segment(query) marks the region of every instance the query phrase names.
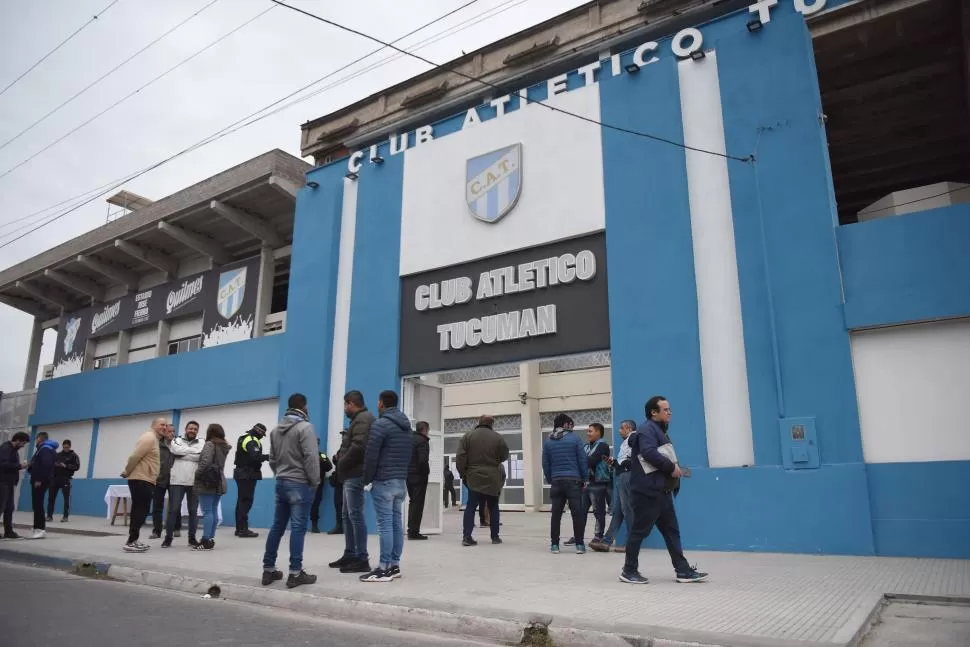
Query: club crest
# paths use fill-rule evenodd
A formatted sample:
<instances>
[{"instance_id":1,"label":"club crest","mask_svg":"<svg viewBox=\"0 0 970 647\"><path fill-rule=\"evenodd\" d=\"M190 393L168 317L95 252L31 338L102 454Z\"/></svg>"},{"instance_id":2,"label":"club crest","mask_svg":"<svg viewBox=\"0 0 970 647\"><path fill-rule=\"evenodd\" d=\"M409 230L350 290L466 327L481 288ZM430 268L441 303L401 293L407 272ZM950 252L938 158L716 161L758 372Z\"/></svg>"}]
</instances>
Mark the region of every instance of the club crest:
<instances>
[{"instance_id":1,"label":"club crest","mask_svg":"<svg viewBox=\"0 0 970 647\"><path fill-rule=\"evenodd\" d=\"M220 274L219 281L217 303L218 313L227 320L237 313L242 306L245 295L247 271L246 266L238 269L227 271Z\"/></svg>"},{"instance_id":2,"label":"club crest","mask_svg":"<svg viewBox=\"0 0 970 647\"><path fill-rule=\"evenodd\" d=\"M495 223L511 211L514 207L521 193L522 179L522 143L518 143L466 160L466 202L471 213L476 218L487 223Z\"/></svg>"},{"instance_id":3,"label":"club crest","mask_svg":"<svg viewBox=\"0 0 970 647\"><path fill-rule=\"evenodd\" d=\"M77 335L80 328L81 320L79 317L74 317L67 321L65 328L65 335L63 341L63 354L66 356L72 352Z\"/></svg>"}]
</instances>

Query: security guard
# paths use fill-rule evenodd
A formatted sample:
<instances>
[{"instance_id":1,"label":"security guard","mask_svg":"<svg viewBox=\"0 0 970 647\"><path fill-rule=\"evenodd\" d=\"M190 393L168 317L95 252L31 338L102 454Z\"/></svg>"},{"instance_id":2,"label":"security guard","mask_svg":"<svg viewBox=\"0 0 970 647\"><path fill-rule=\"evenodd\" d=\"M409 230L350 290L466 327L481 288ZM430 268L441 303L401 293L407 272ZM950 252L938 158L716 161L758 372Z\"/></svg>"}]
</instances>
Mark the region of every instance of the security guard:
<instances>
[{"instance_id":1,"label":"security guard","mask_svg":"<svg viewBox=\"0 0 970 647\"><path fill-rule=\"evenodd\" d=\"M256 538L259 534L249 530L248 515L253 503L257 481L262 480L261 466L264 461L268 460L268 456L262 453L261 439L266 435L266 427L260 423L256 423L251 430L238 439L234 461L235 467L233 477L237 485L238 495L235 512L236 520L236 536L242 538Z\"/></svg>"}]
</instances>

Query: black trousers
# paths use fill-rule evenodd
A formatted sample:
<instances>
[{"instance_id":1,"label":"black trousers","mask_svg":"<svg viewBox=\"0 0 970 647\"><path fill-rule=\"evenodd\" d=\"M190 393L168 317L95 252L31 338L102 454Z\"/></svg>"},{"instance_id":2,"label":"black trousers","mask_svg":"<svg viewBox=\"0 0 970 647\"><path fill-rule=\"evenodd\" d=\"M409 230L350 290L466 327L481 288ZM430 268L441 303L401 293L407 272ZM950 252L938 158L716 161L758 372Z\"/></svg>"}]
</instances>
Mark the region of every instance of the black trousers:
<instances>
[{"instance_id":1,"label":"black trousers","mask_svg":"<svg viewBox=\"0 0 970 647\"><path fill-rule=\"evenodd\" d=\"M343 530L343 486L341 482L332 486L333 492L333 501L336 517L335 527L339 530Z\"/></svg>"},{"instance_id":2,"label":"black trousers","mask_svg":"<svg viewBox=\"0 0 970 647\"><path fill-rule=\"evenodd\" d=\"M249 530L249 523L248 516L253 504L257 480L236 480L238 495L235 512L236 522L236 533L244 532Z\"/></svg>"},{"instance_id":3,"label":"black trousers","mask_svg":"<svg viewBox=\"0 0 970 647\"><path fill-rule=\"evenodd\" d=\"M550 494L552 507L551 512L551 544L560 544L561 520L568 501L569 508L573 523L573 537L577 544L585 544L584 538L587 515L583 503L582 482L578 480L566 479L552 480Z\"/></svg>"},{"instance_id":4,"label":"black trousers","mask_svg":"<svg viewBox=\"0 0 970 647\"><path fill-rule=\"evenodd\" d=\"M33 524L33 528L42 530L46 529L45 498L50 487L50 483L46 481L30 481L32 505L34 519Z\"/></svg>"},{"instance_id":5,"label":"black trousers","mask_svg":"<svg viewBox=\"0 0 970 647\"><path fill-rule=\"evenodd\" d=\"M449 486L445 485L443 488L443 499L444 507L447 508L449 507L449 497L450 499L450 506L457 506L458 504L457 495L455 490L454 485Z\"/></svg>"},{"instance_id":6,"label":"black trousers","mask_svg":"<svg viewBox=\"0 0 970 647\"><path fill-rule=\"evenodd\" d=\"M137 480L129 480L128 484L131 496L132 505L130 514L128 543L133 543L138 541L140 536L140 531L148 516L150 508L152 504L155 488L152 484L145 481Z\"/></svg>"},{"instance_id":7,"label":"black trousers","mask_svg":"<svg viewBox=\"0 0 970 647\"><path fill-rule=\"evenodd\" d=\"M413 482L409 481L407 485L409 505L407 533L410 535L419 534L423 515L427 490L428 482Z\"/></svg>"},{"instance_id":8,"label":"black trousers","mask_svg":"<svg viewBox=\"0 0 970 647\"><path fill-rule=\"evenodd\" d=\"M0 517L2 517L3 529L4 535L11 535L14 533L13 524L13 516L15 501L15 496L16 484L0 483Z\"/></svg>"},{"instance_id":9,"label":"black trousers","mask_svg":"<svg viewBox=\"0 0 970 647\"><path fill-rule=\"evenodd\" d=\"M324 491L324 482L322 479L321 482L316 489L316 490L310 511L310 517L313 528L318 526L320 515L320 507L322 503Z\"/></svg>"},{"instance_id":10,"label":"black trousers","mask_svg":"<svg viewBox=\"0 0 970 647\"><path fill-rule=\"evenodd\" d=\"M47 515L52 517L54 513L56 498L59 491L63 493L63 517L68 518L70 511L70 502L71 486L72 482L70 478L59 478L55 477L52 481L50 486L47 507Z\"/></svg>"},{"instance_id":11,"label":"black trousers","mask_svg":"<svg viewBox=\"0 0 970 647\"><path fill-rule=\"evenodd\" d=\"M174 530L181 528L181 507L183 499L187 498L189 539L194 539L197 533L199 501L198 496L194 491L193 486L171 485L169 492L169 508L166 520L165 531L165 537L168 541L173 538Z\"/></svg>"},{"instance_id":12,"label":"black trousers","mask_svg":"<svg viewBox=\"0 0 970 647\"><path fill-rule=\"evenodd\" d=\"M153 532L160 535L163 533L165 520L164 511L166 493L171 506L172 495L169 484L156 484L154 487L151 508L151 512L153 523ZM181 530L181 515L176 521L176 530Z\"/></svg>"},{"instance_id":13,"label":"black trousers","mask_svg":"<svg viewBox=\"0 0 970 647\"><path fill-rule=\"evenodd\" d=\"M499 500L499 496L490 495L468 489L468 498L463 518L463 532L465 537L471 537L475 525L474 521L476 508L483 509L484 506L488 506L490 518L489 522L490 532L493 539L499 537L500 529Z\"/></svg>"},{"instance_id":14,"label":"black trousers","mask_svg":"<svg viewBox=\"0 0 970 647\"><path fill-rule=\"evenodd\" d=\"M662 492L649 496L636 492L630 492L633 517L626 545L626 556L623 571L630 574L638 572L638 560L642 542L649 534L655 525L662 534L675 571L679 573L690 571L690 566L683 554L678 522L671 492Z\"/></svg>"}]
</instances>

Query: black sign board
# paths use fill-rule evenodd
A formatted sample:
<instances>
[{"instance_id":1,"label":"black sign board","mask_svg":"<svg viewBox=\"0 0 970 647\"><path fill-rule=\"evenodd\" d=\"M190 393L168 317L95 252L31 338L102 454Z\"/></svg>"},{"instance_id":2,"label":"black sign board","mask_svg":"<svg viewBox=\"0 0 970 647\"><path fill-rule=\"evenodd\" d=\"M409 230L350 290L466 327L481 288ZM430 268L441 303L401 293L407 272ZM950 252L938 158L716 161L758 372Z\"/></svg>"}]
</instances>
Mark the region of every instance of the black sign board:
<instances>
[{"instance_id":1,"label":"black sign board","mask_svg":"<svg viewBox=\"0 0 970 647\"><path fill-rule=\"evenodd\" d=\"M92 308L87 308L70 314L63 315L59 327L53 365L53 377L59 377L81 372L91 325Z\"/></svg>"},{"instance_id":2,"label":"black sign board","mask_svg":"<svg viewBox=\"0 0 970 647\"><path fill-rule=\"evenodd\" d=\"M508 253L442 269L402 277L399 371L402 376L609 349L609 327L605 235L597 234Z\"/></svg>"},{"instance_id":3,"label":"black sign board","mask_svg":"<svg viewBox=\"0 0 970 647\"><path fill-rule=\"evenodd\" d=\"M210 347L251 338L256 324L256 306L260 260L258 256L245 261L222 267L210 274L209 278L210 284L205 290L202 347Z\"/></svg>"}]
</instances>

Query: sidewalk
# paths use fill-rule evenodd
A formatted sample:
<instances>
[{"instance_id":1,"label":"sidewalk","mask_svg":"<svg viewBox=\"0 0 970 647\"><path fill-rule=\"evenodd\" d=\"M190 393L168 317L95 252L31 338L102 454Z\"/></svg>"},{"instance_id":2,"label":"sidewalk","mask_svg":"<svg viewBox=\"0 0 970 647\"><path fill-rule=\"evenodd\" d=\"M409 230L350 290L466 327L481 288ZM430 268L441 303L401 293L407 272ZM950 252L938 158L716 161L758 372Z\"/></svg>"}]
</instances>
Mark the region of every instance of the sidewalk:
<instances>
[{"instance_id":1,"label":"sidewalk","mask_svg":"<svg viewBox=\"0 0 970 647\"><path fill-rule=\"evenodd\" d=\"M665 551L643 550L640 571L651 580L646 587L617 582L623 556L615 553L547 553L547 514L504 513L503 545L489 545L486 529L475 530L481 545L464 549L459 542L459 512L446 513L447 533L423 542L407 542L402 562L403 578L390 584L365 584L327 568L327 563L342 555L342 536L307 535L305 569L319 576L318 584L288 592L278 584L272 594L258 587L265 531L255 540L235 539L232 527L220 527L213 553L189 552L184 535L172 549L161 549L157 540L147 555L123 554L124 526L109 527L103 518L73 518L69 524L51 523L47 540L0 542L0 557L9 552L111 564L110 576L148 584L202 592L214 581L222 586L224 596L349 619L393 623L399 628L451 632L503 641L521 638L521 627L532 620L548 625L555 644L613 644L609 637L581 633L589 631L716 645L853 645L886 594L970 598L970 561L714 552L690 552L688 558L712 577L702 584L677 584ZM113 534L106 537L52 532L69 529ZM17 513L15 523L30 525L30 513ZM285 570L287 549L285 538L279 566ZM372 535L368 546L376 558L377 538ZM616 644L631 644L616 637Z\"/></svg>"}]
</instances>

